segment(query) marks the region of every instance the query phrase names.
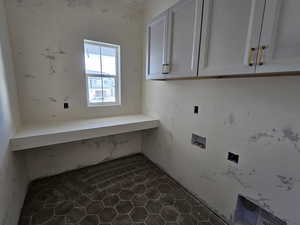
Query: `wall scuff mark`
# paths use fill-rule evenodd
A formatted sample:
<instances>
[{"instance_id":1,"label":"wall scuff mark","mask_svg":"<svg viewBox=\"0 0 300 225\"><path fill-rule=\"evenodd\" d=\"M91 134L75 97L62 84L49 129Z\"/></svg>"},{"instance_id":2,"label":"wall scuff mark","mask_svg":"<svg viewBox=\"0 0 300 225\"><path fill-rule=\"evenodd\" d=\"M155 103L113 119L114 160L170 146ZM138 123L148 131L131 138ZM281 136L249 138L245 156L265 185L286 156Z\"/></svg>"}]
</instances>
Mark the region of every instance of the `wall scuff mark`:
<instances>
[{"instance_id":1,"label":"wall scuff mark","mask_svg":"<svg viewBox=\"0 0 300 225\"><path fill-rule=\"evenodd\" d=\"M79 7L84 7L91 8L93 3L92 0L66 0L67 6L68 7L72 8Z\"/></svg>"},{"instance_id":2,"label":"wall scuff mark","mask_svg":"<svg viewBox=\"0 0 300 225\"><path fill-rule=\"evenodd\" d=\"M234 180L239 183L242 187L246 189L251 188L251 185L246 182L245 182L243 178L244 174L240 169L235 168L231 166L228 166L227 171L223 173L223 175L229 178Z\"/></svg>"},{"instance_id":3,"label":"wall scuff mark","mask_svg":"<svg viewBox=\"0 0 300 225\"><path fill-rule=\"evenodd\" d=\"M230 125L234 125L236 122L235 117L233 113L230 113L230 114L226 120L224 121L224 125L228 125L226 124Z\"/></svg>"},{"instance_id":4,"label":"wall scuff mark","mask_svg":"<svg viewBox=\"0 0 300 225\"><path fill-rule=\"evenodd\" d=\"M296 179L292 177L288 177L281 175L277 175L278 180L279 178L280 183L277 187L285 189L287 191L291 191L294 187L296 184L296 183L300 182L300 180L296 180Z\"/></svg>"},{"instance_id":5,"label":"wall scuff mark","mask_svg":"<svg viewBox=\"0 0 300 225\"><path fill-rule=\"evenodd\" d=\"M266 140L271 140L279 142L281 142L285 140L292 144L297 151L300 152L300 146L298 146L298 145L300 141L300 137L299 133L296 132L290 128L285 128L281 130L274 128L270 131L260 132L250 137L249 142L258 143L259 141ZM271 142L268 142L268 144L271 144Z\"/></svg>"},{"instance_id":6,"label":"wall scuff mark","mask_svg":"<svg viewBox=\"0 0 300 225\"><path fill-rule=\"evenodd\" d=\"M35 79L37 77L31 74L25 74L24 77L30 79Z\"/></svg>"},{"instance_id":7,"label":"wall scuff mark","mask_svg":"<svg viewBox=\"0 0 300 225\"><path fill-rule=\"evenodd\" d=\"M288 140L292 143L293 143L294 146L296 150L300 152L300 146L299 148L298 143L300 140L299 134L295 132L290 128L284 128L286 129L282 129L283 137L284 138Z\"/></svg>"},{"instance_id":8,"label":"wall scuff mark","mask_svg":"<svg viewBox=\"0 0 300 225\"><path fill-rule=\"evenodd\" d=\"M57 60L56 56L59 55L65 55L66 53L66 52L60 49L57 51L52 51L48 48L46 48L43 53L40 54L45 57L45 58L48 62L49 66L49 70L48 74L51 75L53 75L57 73L56 68L56 58Z\"/></svg>"},{"instance_id":9,"label":"wall scuff mark","mask_svg":"<svg viewBox=\"0 0 300 225\"><path fill-rule=\"evenodd\" d=\"M48 98L51 102L56 103L57 101L55 98L51 97Z\"/></svg>"},{"instance_id":10,"label":"wall scuff mark","mask_svg":"<svg viewBox=\"0 0 300 225\"><path fill-rule=\"evenodd\" d=\"M274 212L271 208L270 203L270 199L269 199L265 197L260 193L258 193L258 198L254 198L248 197L247 198L252 201L258 205L262 208L270 212L270 213L274 213Z\"/></svg>"},{"instance_id":11,"label":"wall scuff mark","mask_svg":"<svg viewBox=\"0 0 300 225\"><path fill-rule=\"evenodd\" d=\"M261 132L259 133L258 133L250 137L249 141L252 142L257 142L261 140L261 139L268 138L274 138L274 135L270 134L266 132Z\"/></svg>"}]
</instances>

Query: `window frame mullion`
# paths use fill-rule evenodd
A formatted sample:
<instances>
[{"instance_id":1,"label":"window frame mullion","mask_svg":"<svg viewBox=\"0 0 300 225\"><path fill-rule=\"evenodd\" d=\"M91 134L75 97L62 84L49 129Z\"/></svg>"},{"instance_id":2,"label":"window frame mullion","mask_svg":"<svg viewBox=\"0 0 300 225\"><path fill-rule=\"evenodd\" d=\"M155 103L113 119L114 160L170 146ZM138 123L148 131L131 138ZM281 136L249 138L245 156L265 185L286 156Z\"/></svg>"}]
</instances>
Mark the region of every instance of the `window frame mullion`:
<instances>
[{"instance_id":1,"label":"window frame mullion","mask_svg":"<svg viewBox=\"0 0 300 225\"><path fill-rule=\"evenodd\" d=\"M100 74L98 73L89 73L85 70L86 87L87 97L87 104L89 107L106 106L121 105L121 84L120 86L121 80L120 81L121 71L121 66L120 62L121 60L121 56L120 52L121 50L119 45L116 45L99 42L94 41L84 40L84 43L90 44L97 45L100 47ZM115 64L116 68L116 74L114 75L103 74L102 59L102 47L108 47L115 48L116 50L116 60ZM100 101L96 103L90 102L90 91L91 89L89 83L90 78L97 78L101 79L102 87L101 89L102 93L102 97ZM115 101L111 102L104 102L104 78L112 78L114 81L115 86L114 87Z\"/></svg>"}]
</instances>

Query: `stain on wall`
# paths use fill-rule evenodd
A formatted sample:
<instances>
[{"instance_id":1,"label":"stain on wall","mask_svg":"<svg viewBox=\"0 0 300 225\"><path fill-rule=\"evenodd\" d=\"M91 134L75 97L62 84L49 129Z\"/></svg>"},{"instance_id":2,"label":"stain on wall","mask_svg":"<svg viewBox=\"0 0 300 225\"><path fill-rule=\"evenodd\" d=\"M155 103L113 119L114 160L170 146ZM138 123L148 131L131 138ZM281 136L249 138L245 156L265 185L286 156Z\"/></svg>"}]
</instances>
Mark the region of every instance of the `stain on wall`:
<instances>
[{"instance_id":1,"label":"stain on wall","mask_svg":"<svg viewBox=\"0 0 300 225\"><path fill-rule=\"evenodd\" d=\"M67 6L72 8L77 7L89 7L89 8L93 6L93 1L91 0L66 0L66 2Z\"/></svg>"},{"instance_id":2,"label":"stain on wall","mask_svg":"<svg viewBox=\"0 0 300 225\"><path fill-rule=\"evenodd\" d=\"M270 138L274 138L274 137L273 135L266 132L260 132L250 137L249 141L252 142L257 142L261 140L261 139Z\"/></svg>"},{"instance_id":3,"label":"stain on wall","mask_svg":"<svg viewBox=\"0 0 300 225\"><path fill-rule=\"evenodd\" d=\"M296 179L293 177L286 177L282 175L277 175L278 180L279 178L280 184L277 185L277 187L281 188L287 191L291 191L295 186L296 184L300 182L300 179Z\"/></svg>"},{"instance_id":4,"label":"stain on wall","mask_svg":"<svg viewBox=\"0 0 300 225\"><path fill-rule=\"evenodd\" d=\"M35 79L37 77L31 74L25 74L24 77L30 79Z\"/></svg>"},{"instance_id":5,"label":"stain on wall","mask_svg":"<svg viewBox=\"0 0 300 225\"><path fill-rule=\"evenodd\" d=\"M49 65L48 74L49 75L53 75L57 73L56 68L56 66L57 56L61 55L65 55L66 53L62 50L61 49L57 51L52 51L48 48L46 48L41 54L47 61Z\"/></svg>"},{"instance_id":6,"label":"stain on wall","mask_svg":"<svg viewBox=\"0 0 300 225\"><path fill-rule=\"evenodd\" d=\"M247 183L246 178L243 176L246 174L239 169L235 167L230 166L229 165L227 169L223 174L223 175L230 179L234 180L235 181L244 188L247 189L247 188L251 188L251 185Z\"/></svg>"},{"instance_id":7,"label":"stain on wall","mask_svg":"<svg viewBox=\"0 0 300 225\"><path fill-rule=\"evenodd\" d=\"M234 125L236 123L235 119L236 121L234 114L232 113L231 112L226 120L225 118L224 125Z\"/></svg>"},{"instance_id":8,"label":"stain on wall","mask_svg":"<svg viewBox=\"0 0 300 225\"><path fill-rule=\"evenodd\" d=\"M284 138L291 142L294 146L296 150L297 149L300 153L300 147L298 145L300 141L299 133L298 133L294 131L290 128L284 128L283 130L282 128L283 138Z\"/></svg>"},{"instance_id":9,"label":"stain on wall","mask_svg":"<svg viewBox=\"0 0 300 225\"><path fill-rule=\"evenodd\" d=\"M267 144L276 143L286 142L290 144L299 152L300 152L300 145L299 147L300 140L299 133L290 128L286 128L278 129L274 128L269 131L267 131L259 132L249 138L249 142L257 143L260 142L267 141Z\"/></svg>"},{"instance_id":10,"label":"stain on wall","mask_svg":"<svg viewBox=\"0 0 300 225\"><path fill-rule=\"evenodd\" d=\"M56 103L58 101L56 99L52 97L48 97L48 98L51 102Z\"/></svg>"}]
</instances>

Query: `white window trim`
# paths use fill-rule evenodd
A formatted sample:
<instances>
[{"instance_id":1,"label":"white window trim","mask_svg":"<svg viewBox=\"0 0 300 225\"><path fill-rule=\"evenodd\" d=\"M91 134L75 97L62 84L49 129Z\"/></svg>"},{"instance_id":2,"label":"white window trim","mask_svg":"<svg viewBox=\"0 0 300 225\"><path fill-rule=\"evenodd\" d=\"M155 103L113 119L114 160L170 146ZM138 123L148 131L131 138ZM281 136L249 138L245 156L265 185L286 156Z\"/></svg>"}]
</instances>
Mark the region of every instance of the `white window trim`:
<instances>
[{"instance_id":1,"label":"white window trim","mask_svg":"<svg viewBox=\"0 0 300 225\"><path fill-rule=\"evenodd\" d=\"M112 47L116 48L117 50L116 69L116 75L99 75L86 73L85 62L85 61L84 62L84 69L86 88L86 98L87 106L89 107L93 107L114 106L121 106L121 56L121 50L120 45L112 44L84 39L84 43L88 43L95 44L103 46ZM89 98L89 91L88 78L90 77L104 77L115 78L115 82L116 88L115 92L116 96L116 102L112 102L94 103L90 103ZM84 60L85 60L85 49L84 50Z\"/></svg>"}]
</instances>

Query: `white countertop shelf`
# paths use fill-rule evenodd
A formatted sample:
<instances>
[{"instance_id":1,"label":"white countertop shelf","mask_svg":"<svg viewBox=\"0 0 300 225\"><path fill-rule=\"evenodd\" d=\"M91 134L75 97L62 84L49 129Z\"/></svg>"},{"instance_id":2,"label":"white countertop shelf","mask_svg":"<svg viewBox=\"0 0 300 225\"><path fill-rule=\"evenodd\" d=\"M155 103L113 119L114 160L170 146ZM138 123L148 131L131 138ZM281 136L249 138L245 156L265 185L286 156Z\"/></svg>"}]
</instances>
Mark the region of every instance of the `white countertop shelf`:
<instances>
[{"instance_id":1,"label":"white countertop shelf","mask_svg":"<svg viewBox=\"0 0 300 225\"><path fill-rule=\"evenodd\" d=\"M10 147L12 151L16 151L51 145L76 141L124 133L155 128L159 126L159 120L150 116L142 115L130 115L126 116L112 117L96 119L91 119L72 121L52 123L40 125L23 126L10 141Z\"/></svg>"}]
</instances>

